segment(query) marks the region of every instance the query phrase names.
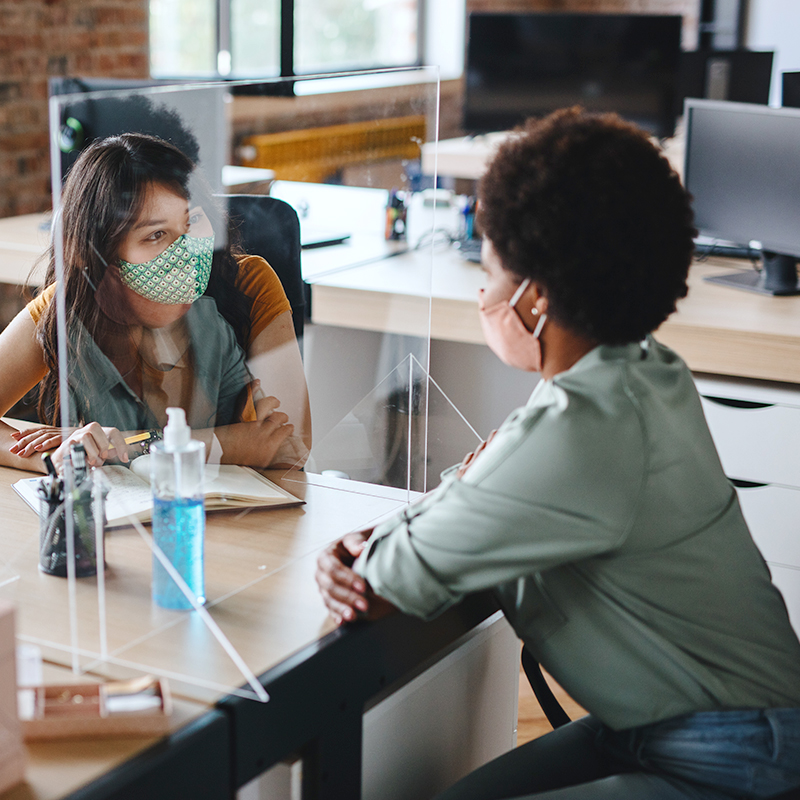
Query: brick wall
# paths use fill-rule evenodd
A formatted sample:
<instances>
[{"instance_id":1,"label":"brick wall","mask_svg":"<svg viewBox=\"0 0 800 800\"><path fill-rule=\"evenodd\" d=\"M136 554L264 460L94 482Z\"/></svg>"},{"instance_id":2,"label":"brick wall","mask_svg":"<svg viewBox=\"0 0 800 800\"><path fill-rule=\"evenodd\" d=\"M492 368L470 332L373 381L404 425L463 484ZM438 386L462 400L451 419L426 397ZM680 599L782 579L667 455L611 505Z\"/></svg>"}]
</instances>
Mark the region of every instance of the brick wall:
<instances>
[{"instance_id":1,"label":"brick wall","mask_svg":"<svg viewBox=\"0 0 800 800\"><path fill-rule=\"evenodd\" d=\"M45 210L50 204L47 79L52 76L140 78L149 76L148 37L148 0L0 0L0 217Z\"/></svg>"}]
</instances>

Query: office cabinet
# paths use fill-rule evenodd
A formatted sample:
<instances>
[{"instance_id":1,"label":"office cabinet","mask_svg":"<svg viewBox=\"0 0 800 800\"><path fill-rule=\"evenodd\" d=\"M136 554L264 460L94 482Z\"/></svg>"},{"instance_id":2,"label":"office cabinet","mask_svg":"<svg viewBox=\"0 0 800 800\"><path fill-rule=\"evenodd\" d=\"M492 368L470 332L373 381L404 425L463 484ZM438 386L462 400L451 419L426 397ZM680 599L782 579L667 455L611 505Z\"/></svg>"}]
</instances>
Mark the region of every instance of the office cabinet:
<instances>
[{"instance_id":1,"label":"office cabinet","mask_svg":"<svg viewBox=\"0 0 800 800\"><path fill-rule=\"evenodd\" d=\"M705 414L726 474L736 485L743 513L756 543L768 564L775 584L782 591L794 629L800 634L800 385L695 376Z\"/></svg>"}]
</instances>

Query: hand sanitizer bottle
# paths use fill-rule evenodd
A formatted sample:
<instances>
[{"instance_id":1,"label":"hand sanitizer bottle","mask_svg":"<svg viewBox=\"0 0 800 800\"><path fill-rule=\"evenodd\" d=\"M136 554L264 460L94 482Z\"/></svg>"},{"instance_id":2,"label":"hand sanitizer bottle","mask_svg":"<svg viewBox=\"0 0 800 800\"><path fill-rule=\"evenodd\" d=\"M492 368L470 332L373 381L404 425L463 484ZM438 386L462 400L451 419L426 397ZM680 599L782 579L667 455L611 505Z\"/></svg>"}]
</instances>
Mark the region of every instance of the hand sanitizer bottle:
<instances>
[{"instance_id":1,"label":"hand sanitizer bottle","mask_svg":"<svg viewBox=\"0 0 800 800\"><path fill-rule=\"evenodd\" d=\"M204 545L205 513L203 495L203 471L205 459L205 444L192 438L183 408L167 408L168 423L164 430L163 441L151 445L151 483L153 494L153 539L186 583L200 605L205 602L203 549ZM153 560L152 595L155 604L165 608L186 610L194 607L154 553Z\"/></svg>"}]
</instances>

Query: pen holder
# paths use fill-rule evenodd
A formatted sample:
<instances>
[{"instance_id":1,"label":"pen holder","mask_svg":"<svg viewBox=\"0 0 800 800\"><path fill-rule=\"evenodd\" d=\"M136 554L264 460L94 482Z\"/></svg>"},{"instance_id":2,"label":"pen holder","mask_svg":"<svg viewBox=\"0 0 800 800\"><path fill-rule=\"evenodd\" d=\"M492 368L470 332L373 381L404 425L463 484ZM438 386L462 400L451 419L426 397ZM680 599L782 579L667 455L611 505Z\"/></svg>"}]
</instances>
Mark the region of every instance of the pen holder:
<instances>
[{"instance_id":1,"label":"pen holder","mask_svg":"<svg viewBox=\"0 0 800 800\"><path fill-rule=\"evenodd\" d=\"M42 572L61 577L68 577L67 562L66 500L62 480L52 477L45 477L40 484L40 544L39 567ZM105 496L108 492L103 485L96 481L86 481L73 489L72 514L74 530L75 577L87 577L97 574L96 524L97 520L105 533Z\"/></svg>"}]
</instances>

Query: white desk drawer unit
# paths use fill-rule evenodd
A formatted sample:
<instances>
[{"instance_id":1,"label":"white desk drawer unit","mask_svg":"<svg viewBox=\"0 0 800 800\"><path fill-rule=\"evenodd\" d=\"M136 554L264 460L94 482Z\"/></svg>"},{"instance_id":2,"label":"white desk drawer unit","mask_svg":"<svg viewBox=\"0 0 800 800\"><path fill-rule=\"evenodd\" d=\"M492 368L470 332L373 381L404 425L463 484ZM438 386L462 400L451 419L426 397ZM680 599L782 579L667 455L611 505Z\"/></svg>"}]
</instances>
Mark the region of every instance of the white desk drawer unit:
<instances>
[{"instance_id":1,"label":"white desk drawer unit","mask_svg":"<svg viewBox=\"0 0 800 800\"><path fill-rule=\"evenodd\" d=\"M705 414L725 472L737 487L742 509L753 537L770 567L774 583L782 592L795 630L800 634L800 386L753 381L695 376Z\"/></svg>"}]
</instances>

